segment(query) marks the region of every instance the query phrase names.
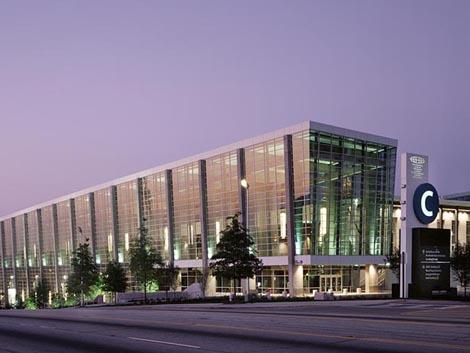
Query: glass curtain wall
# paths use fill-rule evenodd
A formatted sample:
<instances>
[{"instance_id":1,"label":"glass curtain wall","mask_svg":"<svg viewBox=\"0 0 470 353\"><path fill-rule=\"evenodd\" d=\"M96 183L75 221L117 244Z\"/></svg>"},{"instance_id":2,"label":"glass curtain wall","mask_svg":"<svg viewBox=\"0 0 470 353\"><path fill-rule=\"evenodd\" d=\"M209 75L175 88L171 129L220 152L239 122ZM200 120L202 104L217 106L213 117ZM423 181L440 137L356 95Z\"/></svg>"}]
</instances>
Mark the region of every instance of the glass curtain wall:
<instances>
[{"instance_id":1,"label":"glass curtain wall","mask_svg":"<svg viewBox=\"0 0 470 353\"><path fill-rule=\"evenodd\" d=\"M129 250L133 240L138 237L138 230L139 226L137 202L137 180L128 182L117 185L118 225L119 230L118 243L118 261L125 264L129 264Z\"/></svg>"},{"instance_id":2,"label":"glass curtain wall","mask_svg":"<svg viewBox=\"0 0 470 353\"><path fill-rule=\"evenodd\" d=\"M288 271L286 267L276 266L272 266L268 267L265 267L260 274L256 276L256 283L258 291L264 294L281 294L288 291Z\"/></svg>"},{"instance_id":3,"label":"glass curtain wall","mask_svg":"<svg viewBox=\"0 0 470 353\"><path fill-rule=\"evenodd\" d=\"M49 291L54 292L55 288L55 265L54 232L52 205L41 208L42 232L42 257L43 279L44 283Z\"/></svg>"},{"instance_id":4,"label":"glass curtain wall","mask_svg":"<svg viewBox=\"0 0 470 353\"><path fill-rule=\"evenodd\" d=\"M378 255L387 254L391 249L393 192L396 154L396 148L312 131L306 131L293 135L295 232L296 254L301 255Z\"/></svg>"},{"instance_id":5,"label":"glass curtain wall","mask_svg":"<svg viewBox=\"0 0 470 353\"><path fill-rule=\"evenodd\" d=\"M216 251L216 245L220 239L220 232L225 229L227 222L227 217L230 217L241 211L239 204L238 193L240 186L240 182L238 174L237 152L233 151L206 160L207 188L208 229L208 234L207 238L208 246L208 258L210 259Z\"/></svg>"},{"instance_id":6,"label":"glass curtain wall","mask_svg":"<svg viewBox=\"0 0 470 353\"><path fill-rule=\"evenodd\" d=\"M26 240L27 246L28 261L29 272L30 290L32 291L36 288L41 274L40 269L41 263L40 254L39 229L38 224L37 211L35 210L27 213L28 232L28 236Z\"/></svg>"},{"instance_id":7,"label":"glass curtain wall","mask_svg":"<svg viewBox=\"0 0 470 353\"><path fill-rule=\"evenodd\" d=\"M248 228L254 238L259 256L280 256L287 255L286 200L284 157L284 145L283 138L277 138L245 148L246 179L249 185L247 194L248 212Z\"/></svg>"},{"instance_id":8,"label":"glass curtain wall","mask_svg":"<svg viewBox=\"0 0 470 353\"><path fill-rule=\"evenodd\" d=\"M200 216L199 168L197 161L180 167L172 169L173 183L174 226L174 260L202 259L201 229Z\"/></svg>"},{"instance_id":9,"label":"glass curtain wall","mask_svg":"<svg viewBox=\"0 0 470 353\"><path fill-rule=\"evenodd\" d=\"M75 204L75 210L76 236L76 240L75 249L80 243L84 243L88 238L90 243L92 240L92 232L91 215L90 198L88 194L87 194L76 197L74 200ZM78 231L81 230L81 233Z\"/></svg>"},{"instance_id":10,"label":"glass curtain wall","mask_svg":"<svg viewBox=\"0 0 470 353\"><path fill-rule=\"evenodd\" d=\"M65 295L67 276L70 270L72 251L72 241L70 211L70 206L69 201L64 201L57 204L57 227L58 231L56 239L57 241L57 260L56 258L59 274L58 272L59 284L59 290Z\"/></svg>"},{"instance_id":11,"label":"glass curtain wall","mask_svg":"<svg viewBox=\"0 0 470 353\"><path fill-rule=\"evenodd\" d=\"M13 250L12 235L12 219L8 219L2 223L3 241L3 257L5 276L9 299L10 302L14 302L16 299L16 285L14 276L14 272L13 268L15 265ZM12 292L13 294L13 298L11 298Z\"/></svg>"},{"instance_id":12,"label":"glass curtain wall","mask_svg":"<svg viewBox=\"0 0 470 353\"><path fill-rule=\"evenodd\" d=\"M16 227L15 228L15 250L16 252L15 257L16 275L17 293L23 301L28 297L27 288L26 263L25 231L24 222L24 215L21 215L14 218Z\"/></svg>"},{"instance_id":13,"label":"glass curtain wall","mask_svg":"<svg viewBox=\"0 0 470 353\"><path fill-rule=\"evenodd\" d=\"M146 225L153 240L157 250L162 257L162 259L166 261L170 259L168 218L167 214L168 210L167 205L166 182L165 173L161 172L142 178L142 188L141 192L142 196L142 200L143 216L146 220Z\"/></svg>"},{"instance_id":14,"label":"glass curtain wall","mask_svg":"<svg viewBox=\"0 0 470 353\"><path fill-rule=\"evenodd\" d=\"M96 248L95 250L96 262L100 267L103 271L107 263L113 259L113 221L112 217L111 194L110 189L106 188L94 192L95 210L96 234Z\"/></svg>"}]
</instances>

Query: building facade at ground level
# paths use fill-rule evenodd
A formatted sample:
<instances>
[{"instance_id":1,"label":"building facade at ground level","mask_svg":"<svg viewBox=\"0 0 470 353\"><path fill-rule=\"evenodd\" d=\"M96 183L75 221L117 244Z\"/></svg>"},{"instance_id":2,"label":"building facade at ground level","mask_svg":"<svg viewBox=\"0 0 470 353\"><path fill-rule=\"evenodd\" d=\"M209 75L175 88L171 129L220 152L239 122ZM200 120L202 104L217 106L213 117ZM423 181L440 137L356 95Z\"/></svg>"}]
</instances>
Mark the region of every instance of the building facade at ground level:
<instances>
[{"instance_id":1,"label":"building facade at ground level","mask_svg":"<svg viewBox=\"0 0 470 353\"><path fill-rule=\"evenodd\" d=\"M384 258L394 247L393 240L396 234L393 199L397 140L313 122L306 122L182 160L141 172L26 209L0 219L1 293L13 300L17 295L26 299L41 278L52 293L65 294L72 251L82 242L89 238L93 257L102 270L111 259L121 262L128 272L129 247L142 223L146 225L157 249L166 261L174 262L180 269L180 283L182 289L199 280L214 253L227 218L239 212L256 242L256 249L265 266L263 272L248 283L251 289L274 293L288 292L292 295L305 295L315 290L352 291L361 288L366 291L375 291L385 279ZM209 295L226 292L231 286L225 279L209 277L206 290ZM249 183L246 189L240 184L243 178ZM136 289L130 275L132 291Z\"/></svg>"}]
</instances>

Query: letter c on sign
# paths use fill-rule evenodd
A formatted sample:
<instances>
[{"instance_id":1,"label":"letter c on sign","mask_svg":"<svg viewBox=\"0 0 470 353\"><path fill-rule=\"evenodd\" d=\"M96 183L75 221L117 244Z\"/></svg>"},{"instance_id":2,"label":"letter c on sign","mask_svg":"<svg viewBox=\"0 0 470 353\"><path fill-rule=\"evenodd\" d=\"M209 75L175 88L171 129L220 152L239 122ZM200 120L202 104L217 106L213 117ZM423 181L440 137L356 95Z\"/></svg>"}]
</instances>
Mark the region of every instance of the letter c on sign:
<instances>
[{"instance_id":1,"label":"letter c on sign","mask_svg":"<svg viewBox=\"0 0 470 353\"><path fill-rule=\"evenodd\" d=\"M428 183L425 183L418 186L415 191L413 197L413 208L417 219L423 224L428 224L433 222L437 216L439 211L439 201L438 194L434 186Z\"/></svg>"},{"instance_id":2,"label":"letter c on sign","mask_svg":"<svg viewBox=\"0 0 470 353\"><path fill-rule=\"evenodd\" d=\"M425 192L424 192L421 198L421 209L425 216L430 217L434 216L433 215L433 211L432 210L428 210L426 206L426 200L428 197L432 197L434 193L432 193L434 192L429 190Z\"/></svg>"}]
</instances>

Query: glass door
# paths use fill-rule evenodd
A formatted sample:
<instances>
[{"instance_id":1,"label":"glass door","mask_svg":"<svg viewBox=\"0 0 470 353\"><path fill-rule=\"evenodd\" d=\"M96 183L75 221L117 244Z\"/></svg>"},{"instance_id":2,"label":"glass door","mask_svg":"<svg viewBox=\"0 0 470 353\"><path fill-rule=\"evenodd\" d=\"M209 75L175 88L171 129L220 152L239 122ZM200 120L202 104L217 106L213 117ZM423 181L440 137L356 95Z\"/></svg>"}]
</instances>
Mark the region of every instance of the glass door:
<instances>
[{"instance_id":1,"label":"glass door","mask_svg":"<svg viewBox=\"0 0 470 353\"><path fill-rule=\"evenodd\" d=\"M340 292L342 289L342 281L341 276L337 275L321 275L320 278L320 291L322 292L326 292L331 289L334 292Z\"/></svg>"}]
</instances>

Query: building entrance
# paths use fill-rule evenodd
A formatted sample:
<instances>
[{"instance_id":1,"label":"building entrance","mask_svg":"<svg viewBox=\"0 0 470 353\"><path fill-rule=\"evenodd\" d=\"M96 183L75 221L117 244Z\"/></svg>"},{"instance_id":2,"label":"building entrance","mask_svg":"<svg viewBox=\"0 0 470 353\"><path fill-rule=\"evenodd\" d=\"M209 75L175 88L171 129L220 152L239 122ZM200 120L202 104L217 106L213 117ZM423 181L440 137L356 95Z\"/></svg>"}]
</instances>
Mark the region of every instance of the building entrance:
<instances>
[{"instance_id":1,"label":"building entrance","mask_svg":"<svg viewBox=\"0 0 470 353\"><path fill-rule=\"evenodd\" d=\"M342 279L340 275L320 275L320 290L321 292L325 292L331 289L334 292L340 292L342 289Z\"/></svg>"}]
</instances>

